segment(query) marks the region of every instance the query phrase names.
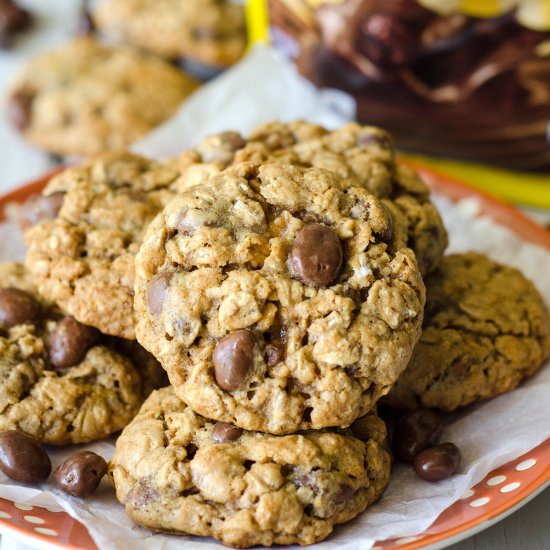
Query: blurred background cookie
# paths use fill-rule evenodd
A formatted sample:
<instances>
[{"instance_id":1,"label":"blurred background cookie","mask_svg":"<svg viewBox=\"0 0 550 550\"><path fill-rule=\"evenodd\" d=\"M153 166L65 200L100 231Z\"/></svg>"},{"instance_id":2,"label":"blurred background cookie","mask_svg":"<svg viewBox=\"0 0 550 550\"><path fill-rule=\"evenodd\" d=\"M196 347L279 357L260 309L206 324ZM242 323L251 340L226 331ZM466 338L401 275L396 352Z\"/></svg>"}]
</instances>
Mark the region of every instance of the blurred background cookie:
<instances>
[{"instance_id":1,"label":"blurred background cookie","mask_svg":"<svg viewBox=\"0 0 550 550\"><path fill-rule=\"evenodd\" d=\"M103 34L114 41L128 44L157 54L170 59L191 61L213 68L221 69L234 63L243 55L246 44L246 32L243 6L227 0L99 0L93 12L94 20Z\"/></svg>"},{"instance_id":2,"label":"blurred background cookie","mask_svg":"<svg viewBox=\"0 0 550 550\"><path fill-rule=\"evenodd\" d=\"M181 103L198 85L196 81L168 63L156 57L126 48L114 48L103 45L91 37L80 37L31 61L15 80L12 85L7 104L8 118L27 140L39 147L59 155L92 155L107 151L124 148L173 115Z\"/></svg>"}]
</instances>

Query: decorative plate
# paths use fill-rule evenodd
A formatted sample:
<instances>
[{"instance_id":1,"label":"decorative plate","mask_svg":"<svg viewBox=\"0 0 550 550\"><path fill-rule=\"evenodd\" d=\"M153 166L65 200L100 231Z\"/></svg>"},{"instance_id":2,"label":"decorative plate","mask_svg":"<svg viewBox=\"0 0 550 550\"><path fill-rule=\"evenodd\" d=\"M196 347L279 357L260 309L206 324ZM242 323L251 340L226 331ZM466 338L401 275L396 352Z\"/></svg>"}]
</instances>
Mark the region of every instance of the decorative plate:
<instances>
[{"instance_id":1,"label":"decorative plate","mask_svg":"<svg viewBox=\"0 0 550 550\"><path fill-rule=\"evenodd\" d=\"M425 532L417 536L378 542L374 548L378 550L412 550L441 548L457 542L493 525L525 504L550 485L550 438L543 443L519 458L494 470L479 483L465 493L461 499L445 510ZM37 548L43 549L98 550L85 527L65 513L12 502L0 498L0 532ZM446 196L455 201L469 196L479 199L480 213L488 216L498 223L511 229L523 239L550 250L550 233L511 206L417 162L409 160L405 162L420 171L433 191ZM22 202L31 194L39 192L53 174L49 174L0 198L0 221L2 221L4 206L11 202Z\"/></svg>"}]
</instances>

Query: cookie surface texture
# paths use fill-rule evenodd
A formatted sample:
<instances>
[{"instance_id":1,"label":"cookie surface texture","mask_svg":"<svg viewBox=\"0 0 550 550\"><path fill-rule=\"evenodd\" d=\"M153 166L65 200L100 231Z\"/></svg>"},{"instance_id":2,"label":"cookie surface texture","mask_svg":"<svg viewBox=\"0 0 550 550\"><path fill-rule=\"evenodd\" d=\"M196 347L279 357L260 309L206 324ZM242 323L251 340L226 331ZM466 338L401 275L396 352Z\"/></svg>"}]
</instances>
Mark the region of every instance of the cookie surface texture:
<instances>
[{"instance_id":1,"label":"cookie surface texture","mask_svg":"<svg viewBox=\"0 0 550 550\"><path fill-rule=\"evenodd\" d=\"M234 427L208 420L196 414L176 397L171 387L153 393L134 420L119 437L109 472L119 498L133 521L154 531L210 536L234 547L280 544L311 544L327 537L336 525L350 520L362 512L381 495L389 479L390 459L385 443L386 429L384 423L373 414L362 419L361 440L352 435L322 431L313 431L284 436L278 436L238 430Z\"/></svg>"},{"instance_id":2,"label":"cookie surface texture","mask_svg":"<svg viewBox=\"0 0 550 550\"><path fill-rule=\"evenodd\" d=\"M392 235L390 216L377 199L362 188L348 186L334 173L273 163L262 165L244 163L225 170L207 182L177 196L151 224L136 260L136 308L138 317L137 338L164 366L178 395L199 414L248 429L280 434L305 429L347 425L366 413L390 388L407 363L419 335L425 297L423 284L412 250L390 246Z\"/></svg>"},{"instance_id":3,"label":"cookie surface texture","mask_svg":"<svg viewBox=\"0 0 550 550\"><path fill-rule=\"evenodd\" d=\"M489 398L514 389L521 381L533 375L550 355L550 323L547 309L534 285L516 269L499 264L480 254L466 253L445 257L437 271L426 280L427 299L423 332L409 365L392 389L386 400L389 405L402 409L414 409L420 407L432 407L449 411L479 400Z\"/></svg>"},{"instance_id":4,"label":"cookie surface texture","mask_svg":"<svg viewBox=\"0 0 550 550\"><path fill-rule=\"evenodd\" d=\"M108 153L84 165L68 169L52 179L43 192L42 202L55 201L56 208L43 216L29 216L31 224L25 233L28 250L26 265L42 295L82 323L93 326L107 334L131 339L135 337L136 316L133 307L134 261L147 225L173 196L171 188L179 173L170 167L127 153Z\"/></svg>"},{"instance_id":5,"label":"cookie surface texture","mask_svg":"<svg viewBox=\"0 0 550 550\"><path fill-rule=\"evenodd\" d=\"M395 247L408 246L415 252L422 275L426 275L435 269L448 243L448 236L439 213L430 199L429 189L416 172L395 161L395 147L391 135L379 128L351 123L331 132L318 125L301 121L289 123L272 122L258 127L246 138L235 132L225 132L207 137L193 149L184 152L181 157L182 177L179 184L182 188L202 183L214 173L232 164L245 161L264 162L276 161L297 166L322 168L333 172L347 181L350 186L363 187L380 199L391 212L393 220L393 239Z\"/></svg>"},{"instance_id":6,"label":"cookie surface texture","mask_svg":"<svg viewBox=\"0 0 550 550\"><path fill-rule=\"evenodd\" d=\"M83 443L103 438L121 429L134 417L147 394L162 381L161 370L152 357L132 342L133 350L126 348L129 344L105 337L93 328L85 326L66 316L40 298L22 264L4 262L0 267L0 431L20 430L45 443L56 445Z\"/></svg>"}]
</instances>

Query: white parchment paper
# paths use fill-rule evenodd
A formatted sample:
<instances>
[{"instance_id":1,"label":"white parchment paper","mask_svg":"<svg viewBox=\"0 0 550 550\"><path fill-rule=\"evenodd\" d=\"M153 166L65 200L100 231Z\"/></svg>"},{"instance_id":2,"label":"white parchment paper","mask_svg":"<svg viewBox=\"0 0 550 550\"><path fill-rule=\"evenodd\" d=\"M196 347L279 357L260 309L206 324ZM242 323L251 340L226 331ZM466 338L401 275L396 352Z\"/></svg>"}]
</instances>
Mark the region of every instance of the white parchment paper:
<instances>
[{"instance_id":1,"label":"white parchment paper","mask_svg":"<svg viewBox=\"0 0 550 550\"><path fill-rule=\"evenodd\" d=\"M266 46L258 45L243 61L213 81L205 85L188 99L172 119L156 129L132 147L133 151L150 156L161 157L178 155L183 148L191 146L207 135L227 130L236 130L246 135L251 129L259 124L273 120L288 121L304 119L321 124L329 128L335 128L355 117L355 102L350 96L337 90L317 90L313 85L298 74L297 69L278 52Z\"/></svg>"},{"instance_id":2,"label":"white parchment paper","mask_svg":"<svg viewBox=\"0 0 550 550\"><path fill-rule=\"evenodd\" d=\"M414 535L422 532L449 506L496 467L525 453L550 436L550 368L545 367L539 374L515 391L449 416L443 439L453 441L460 447L463 457L459 473L447 481L431 484L417 478L410 467L396 465L388 488L382 500L353 522L337 529L334 535L316 547L325 550L368 550L376 540ZM158 156L171 156L210 131L236 128L245 132L255 124L275 118L286 120L302 117L334 126L349 118L348 105L336 95L319 94L267 49L254 53L238 67L196 94L174 119L139 145L139 151ZM58 510L62 509L84 523L100 549L169 550L185 548L191 550L213 550L222 546L211 539L153 535L131 523L105 479L93 498L82 500L64 495L50 482L38 487L20 486L0 474L0 497L33 505L40 505ZM518 267L535 283L550 306L550 252L522 241L510 231L478 215L476 201L469 199L454 205L444 197L434 197L450 234L450 252L475 250L486 253L496 260ZM7 223L0 225L0 260L19 258L23 253L20 237L14 225ZM115 449L111 440L85 446L109 459ZM75 450L49 448L54 468ZM239 89L247 89L248 101L234 98ZM256 75L261 76L257 98L252 79Z\"/></svg>"}]
</instances>

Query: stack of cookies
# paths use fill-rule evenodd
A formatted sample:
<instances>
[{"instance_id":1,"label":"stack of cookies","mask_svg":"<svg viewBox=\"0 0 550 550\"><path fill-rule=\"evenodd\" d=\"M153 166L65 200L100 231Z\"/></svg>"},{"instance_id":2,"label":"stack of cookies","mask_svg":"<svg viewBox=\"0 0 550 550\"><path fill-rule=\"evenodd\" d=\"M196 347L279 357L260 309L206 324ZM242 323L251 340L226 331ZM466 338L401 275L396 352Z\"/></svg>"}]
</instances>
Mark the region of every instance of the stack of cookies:
<instances>
[{"instance_id":1,"label":"stack of cookies","mask_svg":"<svg viewBox=\"0 0 550 550\"><path fill-rule=\"evenodd\" d=\"M153 531L212 536L233 547L319 542L330 534L334 526L356 517L380 497L390 478L391 460L385 423L377 416L377 404L404 411L428 407L448 410L510 390L539 368L550 353L550 320L537 289L518 272L474 253L444 257L448 234L424 184L415 172L396 163L392 137L380 129L352 124L331 132L311 123L270 123L255 129L247 139L232 131L208 137L177 160L161 163L127 153L111 153L60 173L24 208L22 218L28 250L26 266L10 266L0 284L4 293L17 286L26 297L0 303L1 346L0 350L6 390L0 418L3 429L17 429L53 443L76 442L74 435L54 440L41 436L71 418L66 434L106 422L98 402L118 403L102 386L129 392L121 371L140 388L125 413L111 416L108 432L123 428L108 473L131 519ZM73 399L74 416L52 405L52 392L39 384L63 384L66 377L76 384L101 385L101 393ZM170 385L152 393L134 418L139 400L158 383L148 351L167 371ZM14 412L26 402L26 418ZM44 312L35 323L35 307Z\"/></svg>"}]
</instances>

